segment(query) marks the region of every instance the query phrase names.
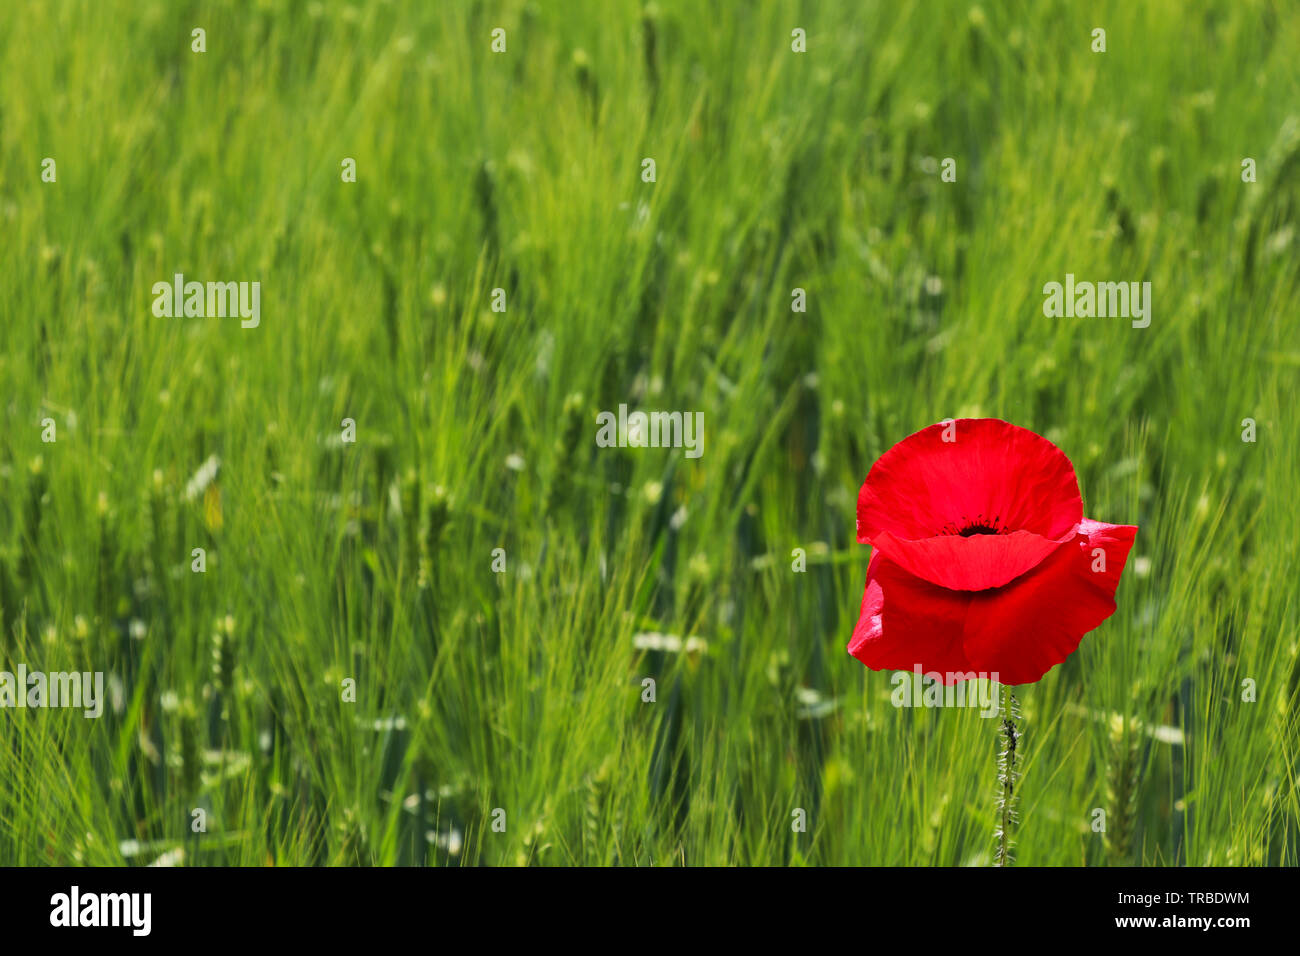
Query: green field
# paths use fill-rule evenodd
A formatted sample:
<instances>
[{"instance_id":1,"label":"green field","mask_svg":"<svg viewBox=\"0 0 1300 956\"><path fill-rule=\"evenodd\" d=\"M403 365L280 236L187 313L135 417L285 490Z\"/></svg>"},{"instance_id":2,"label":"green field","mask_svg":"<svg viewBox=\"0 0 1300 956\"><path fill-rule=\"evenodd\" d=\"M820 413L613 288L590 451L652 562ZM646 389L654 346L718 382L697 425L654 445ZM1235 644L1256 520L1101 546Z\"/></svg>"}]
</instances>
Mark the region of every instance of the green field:
<instances>
[{"instance_id":1,"label":"green field","mask_svg":"<svg viewBox=\"0 0 1300 956\"><path fill-rule=\"evenodd\" d=\"M0 864L989 865L994 851L997 728L971 709L894 708L890 673L869 671L847 654L871 549L855 542L855 495L874 460L908 434L946 417L1000 417L1051 438L1075 463L1088 517L1140 527L1112 616L1063 664L1019 692L1025 761L1016 862L1040 865L1293 865L1300 863L1300 415L1300 8L1285 2L688 2L15 0L0 7L0 671L103 672L106 701L97 720L72 709L0 707ZM619 408L703 413L703 449L598 447L596 417ZM1044 283L1149 280L1152 319L1045 317ZM260 320L154 315L155 282L260 282Z\"/></svg>"}]
</instances>

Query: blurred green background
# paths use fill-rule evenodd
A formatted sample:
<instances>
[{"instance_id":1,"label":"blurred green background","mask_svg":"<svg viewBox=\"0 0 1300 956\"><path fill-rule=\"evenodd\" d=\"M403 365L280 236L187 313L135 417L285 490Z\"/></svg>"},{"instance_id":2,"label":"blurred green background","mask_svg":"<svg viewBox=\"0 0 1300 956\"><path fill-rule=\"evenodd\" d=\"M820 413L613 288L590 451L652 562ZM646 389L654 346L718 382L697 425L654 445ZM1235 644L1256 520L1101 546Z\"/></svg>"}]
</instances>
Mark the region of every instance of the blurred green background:
<instances>
[{"instance_id":1,"label":"blurred green background","mask_svg":"<svg viewBox=\"0 0 1300 956\"><path fill-rule=\"evenodd\" d=\"M1024 772L1017 860L1034 865L1297 864L1297 797L1298 239L1300 212L1300 10L1290 3L836 2L160 2L156 0L22 0L0 4L0 618L0 669L105 671L113 697L98 721L71 711L0 710L0 862L14 864L988 864L993 846L997 728L972 710L894 709L890 681L847 656L870 550L854 540L854 497L873 460L907 434L947 416L998 416L1048 436L1075 462L1089 517L1141 526L1114 615L1039 683L1022 689ZM261 323L153 316L151 286L180 272L188 279L261 282ZM596 448L595 414L619 407L704 412L704 451ZM1152 282L1153 320L1044 318L1042 286L1077 279ZM698 638L688 650L636 636L656 633Z\"/></svg>"}]
</instances>

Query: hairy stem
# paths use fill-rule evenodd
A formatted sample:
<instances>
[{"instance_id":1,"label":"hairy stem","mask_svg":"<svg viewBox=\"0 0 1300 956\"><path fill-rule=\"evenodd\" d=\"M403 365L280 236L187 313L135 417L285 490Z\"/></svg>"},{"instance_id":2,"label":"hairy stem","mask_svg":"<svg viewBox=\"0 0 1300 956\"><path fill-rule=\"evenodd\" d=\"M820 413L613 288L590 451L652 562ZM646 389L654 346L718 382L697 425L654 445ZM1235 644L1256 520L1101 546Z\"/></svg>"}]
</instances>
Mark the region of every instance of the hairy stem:
<instances>
[{"instance_id":1,"label":"hairy stem","mask_svg":"<svg viewBox=\"0 0 1300 956\"><path fill-rule=\"evenodd\" d=\"M1019 717L1018 703L1009 686L1004 684L1001 688L1001 704L1002 718L1001 725L1002 747L998 761L998 796L997 803L999 818L996 834L997 846L995 866L1009 866L1012 862L1012 850L1011 831L1018 819L1015 807L1015 801L1019 776L1017 766L1019 735L1015 724Z\"/></svg>"}]
</instances>

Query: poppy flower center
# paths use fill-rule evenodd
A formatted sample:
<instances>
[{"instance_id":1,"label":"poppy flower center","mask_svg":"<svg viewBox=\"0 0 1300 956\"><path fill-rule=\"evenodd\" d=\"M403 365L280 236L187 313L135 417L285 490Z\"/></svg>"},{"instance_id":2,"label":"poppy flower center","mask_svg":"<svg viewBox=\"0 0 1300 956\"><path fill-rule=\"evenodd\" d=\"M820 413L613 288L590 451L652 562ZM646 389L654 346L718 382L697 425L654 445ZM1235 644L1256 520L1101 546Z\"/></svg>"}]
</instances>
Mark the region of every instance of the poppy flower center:
<instances>
[{"instance_id":1,"label":"poppy flower center","mask_svg":"<svg viewBox=\"0 0 1300 956\"><path fill-rule=\"evenodd\" d=\"M981 513L972 518L964 515L959 521L949 521L940 529L939 534L944 535L955 535L963 537L970 537L978 535L998 535L1008 533L1009 529L1004 525L999 514L990 518Z\"/></svg>"}]
</instances>

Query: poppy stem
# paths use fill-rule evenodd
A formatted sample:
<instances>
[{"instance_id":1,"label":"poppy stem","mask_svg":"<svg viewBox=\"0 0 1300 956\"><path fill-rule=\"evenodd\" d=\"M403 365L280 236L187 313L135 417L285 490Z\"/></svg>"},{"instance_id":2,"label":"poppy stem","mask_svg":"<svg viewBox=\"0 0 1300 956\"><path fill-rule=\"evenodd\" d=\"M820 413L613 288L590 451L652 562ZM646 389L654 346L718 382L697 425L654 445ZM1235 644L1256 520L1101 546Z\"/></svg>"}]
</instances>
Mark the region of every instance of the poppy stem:
<instances>
[{"instance_id":1,"label":"poppy stem","mask_svg":"<svg viewBox=\"0 0 1300 956\"><path fill-rule=\"evenodd\" d=\"M1009 685L1003 684L1001 688L1001 701L1002 719L1001 724L1002 746L998 760L998 793L997 806L999 818L995 834L997 841L995 866L1008 866L1013 862L1011 832L1018 819L1016 808L1017 786L1020 774L1017 769L1017 746L1020 739L1016 724L1019 717L1018 703Z\"/></svg>"}]
</instances>

